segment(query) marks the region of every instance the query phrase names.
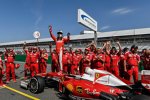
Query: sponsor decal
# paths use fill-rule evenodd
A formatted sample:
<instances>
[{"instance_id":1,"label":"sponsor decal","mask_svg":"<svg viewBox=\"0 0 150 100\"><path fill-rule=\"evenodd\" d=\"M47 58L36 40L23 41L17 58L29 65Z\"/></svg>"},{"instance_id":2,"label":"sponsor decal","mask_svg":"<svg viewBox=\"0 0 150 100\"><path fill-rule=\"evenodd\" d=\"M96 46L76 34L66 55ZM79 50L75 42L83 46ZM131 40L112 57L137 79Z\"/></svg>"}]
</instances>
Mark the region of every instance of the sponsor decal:
<instances>
[{"instance_id":1,"label":"sponsor decal","mask_svg":"<svg viewBox=\"0 0 150 100\"><path fill-rule=\"evenodd\" d=\"M71 85L70 83L66 85L66 87L69 91L73 92L73 88L74 90L72 83Z\"/></svg>"},{"instance_id":2,"label":"sponsor decal","mask_svg":"<svg viewBox=\"0 0 150 100\"><path fill-rule=\"evenodd\" d=\"M77 93L82 94L83 92L83 90L81 86L76 86L76 89Z\"/></svg>"},{"instance_id":3,"label":"sponsor decal","mask_svg":"<svg viewBox=\"0 0 150 100\"><path fill-rule=\"evenodd\" d=\"M95 89L91 91L90 90L89 88L86 88L85 91L86 94L91 95L99 94L101 93L96 91L98 90Z\"/></svg>"},{"instance_id":4,"label":"sponsor decal","mask_svg":"<svg viewBox=\"0 0 150 100\"><path fill-rule=\"evenodd\" d=\"M95 73L95 80L96 80L101 77L100 73Z\"/></svg>"},{"instance_id":5,"label":"sponsor decal","mask_svg":"<svg viewBox=\"0 0 150 100\"><path fill-rule=\"evenodd\" d=\"M110 93L114 93L116 91L112 88L110 88Z\"/></svg>"},{"instance_id":6,"label":"sponsor decal","mask_svg":"<svg viewBox=\"0 0 150 100\"><path fill-rule=\"evenodd\" d=\"M81 15L81 18L84 20L88 19L89 20L94 23L96 23L94 21L87 16L85 15Z\"/></svg>"}]
</instances>

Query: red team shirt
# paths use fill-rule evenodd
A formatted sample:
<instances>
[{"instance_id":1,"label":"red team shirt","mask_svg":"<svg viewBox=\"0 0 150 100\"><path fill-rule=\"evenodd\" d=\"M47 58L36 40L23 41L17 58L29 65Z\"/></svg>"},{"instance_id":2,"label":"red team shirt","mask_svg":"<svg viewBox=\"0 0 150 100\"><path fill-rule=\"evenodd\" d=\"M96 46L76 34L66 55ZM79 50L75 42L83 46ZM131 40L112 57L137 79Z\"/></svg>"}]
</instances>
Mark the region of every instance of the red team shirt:
<instances>
[{"instance_id":1,"label":"red team shirt","mask_svg":"<svg viewBox=\"0 0 150 100\"><path fill-rule=\"evenodd\" d=\"M93 64L94 62L94 68L97 69L101 68L104 69L104 63L103 63L100 61L99 61L97 57L99 57L104 60L105 60L105 55L103 54L97 54L99 55L95 55L93 59L94 60Z\"/></svg>"},{"instance_id":2,"label":"red team shirt","mask_svg":"<svg viewBox=\"0 0 150 100\"><path fill-rule=\"evenodd\" d=\"M25 50L26 56L26 63L29 62L30 62L30 52L27 50Z\"/></svg>"},{"instance_id":3,"label":"red team shirt","mask_svg":"<svg viewBox=\"0 0 150 100\"><path fill-rule=\"evenodd\" d=\"M120 60L120 57L117 55L116 54L114 55L111 54L110 56L111 60L110 65L112 67L117 67Z\"/></svg>"},{"instance_id":4,"label":"red team shirt","mask_svg":"<svg viewBox=\"0 0 150 100\"><path fill-rule=\"evenodd\" d=\"M133 54L130 52L129 52L125 54L125 59L127 63L127 65L134 66L138 66L138 62L140 61L140 56L137 54Z\"/></svg>"},{"instance_id":5,"label":"red team shirt","mask_svg":"<svg viewBox=\"0 0 150 100\"><path fill-rule=\"evenodd\" d=\"M12 54L7 54L7 63L13 63L14 61L14 55Z\"/></svg>"},{"instance_id":6,"label":"red team shirt","mask_svg":"<svg viewBox=\"0 0 150 100\"><path fill-rule=\"evenodd\" d=\"M31 63L38 63L39 55L40 55L39 52L35 52L37 53L30 53L30 59Z\"/></svg>"},{"instance_id":7,"label":"red team shirt","mask_svg":"<svg viewBox=\"0 0 150 100\"><path fill-rule=\"evenodd\" d=\"M81 54L77 54L73 53L72 62L73 65L78 65L82 58L82 55Z\"/></svg>"},{"instance_id":8,"label":"red team shirt","mask_svg":"<svg viewBox=\"0 0 150 100\"><path fill-rule=\"evenodd\" d=\"M56 45L56 52L59 54L61 46L63 51L64 45L64 43L69 41L69 39L67 38L62 38L62 40L57 40L57 38L52 34L51 36L54 41L55 41Z\"/></svg>"}]
</instances>

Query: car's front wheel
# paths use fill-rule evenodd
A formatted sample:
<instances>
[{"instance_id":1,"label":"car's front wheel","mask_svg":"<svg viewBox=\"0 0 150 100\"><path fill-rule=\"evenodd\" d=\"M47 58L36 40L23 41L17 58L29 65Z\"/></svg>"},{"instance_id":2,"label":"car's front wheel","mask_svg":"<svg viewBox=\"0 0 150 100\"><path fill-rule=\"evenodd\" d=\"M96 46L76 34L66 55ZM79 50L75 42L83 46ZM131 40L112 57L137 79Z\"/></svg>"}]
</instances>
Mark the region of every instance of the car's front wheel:
<instances>
[{"instance_id":1,"label":"car's front wheel","mask_svg":"<svg viewBox=\"0 0 150 100\"><path fill-rule=\"evenodd\" d=\"M44 91L45 83L44 77L43 79L41 76L36 76L32 78L31 79L29 83L29 88L30 92L35 93L33 94L39 93L43 91Z\"/></svg>"}]
</instances>

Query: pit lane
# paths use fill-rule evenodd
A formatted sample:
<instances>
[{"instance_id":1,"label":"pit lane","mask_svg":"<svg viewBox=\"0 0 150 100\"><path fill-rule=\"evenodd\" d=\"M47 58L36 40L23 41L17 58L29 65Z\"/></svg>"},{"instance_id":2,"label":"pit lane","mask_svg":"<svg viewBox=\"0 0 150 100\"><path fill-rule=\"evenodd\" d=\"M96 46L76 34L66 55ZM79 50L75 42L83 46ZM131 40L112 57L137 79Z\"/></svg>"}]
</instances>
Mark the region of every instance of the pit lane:
<instances>
[{"instance_id":1,"label":"pit lane","mask_svg":"<svg viewBox=\"0 0 150 100\"><path fill-rule=\"evenodd\" d=\"M15 62L18 63L21 65L19 69L16 70L17 80L17 81L15 84L12 80L9 84L6 84L6 87L1 87L0 90L0 100L61 100L61 98L59 98L59 94L58 94L59 92L54 88L45 88L44 92L37 94L33 94L28 90L27 90L20 88L20 82L23 78L24 73L22 72L24 68L23 65L24 67L24 63L22 62ZM50 69L50 65L48 65L47 70L49 73ZM4 79L5 81L5 76Z\"/></svg>"}]
</instances>

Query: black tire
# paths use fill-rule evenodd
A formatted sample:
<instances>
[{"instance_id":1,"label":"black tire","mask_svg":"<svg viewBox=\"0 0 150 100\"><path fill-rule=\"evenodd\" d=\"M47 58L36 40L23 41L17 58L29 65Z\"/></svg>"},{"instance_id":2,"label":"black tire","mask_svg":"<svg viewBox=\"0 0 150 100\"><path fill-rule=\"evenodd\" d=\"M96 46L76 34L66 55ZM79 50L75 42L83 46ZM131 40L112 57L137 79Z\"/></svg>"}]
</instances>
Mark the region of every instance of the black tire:
<instances>
[{"instance_id":1,"label":"black tire","mask_svg":"<svg viewBox=\"0 0 150 100\"><path fill-rule=\"evenodd\" d=\"M29 88L30 92L31 92L35 94L40 93L44 91L45 83L44 77L43 79L41 76L36 76L32 78L31 77L29 84Z\"/></svg>"},{"instance_id":2,"label":"black tire","mask_svg":"<svg viewBox=\"0 0 150 100\"><path fill-rule=\"evenodd\" d=\"M150 100L150 97L145 95L137 95L132 98L130 99L133 100Z\"/></svg>"}]
</instances>

